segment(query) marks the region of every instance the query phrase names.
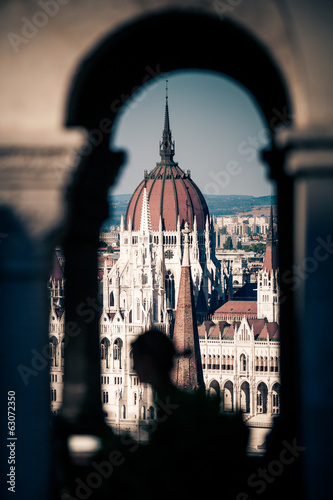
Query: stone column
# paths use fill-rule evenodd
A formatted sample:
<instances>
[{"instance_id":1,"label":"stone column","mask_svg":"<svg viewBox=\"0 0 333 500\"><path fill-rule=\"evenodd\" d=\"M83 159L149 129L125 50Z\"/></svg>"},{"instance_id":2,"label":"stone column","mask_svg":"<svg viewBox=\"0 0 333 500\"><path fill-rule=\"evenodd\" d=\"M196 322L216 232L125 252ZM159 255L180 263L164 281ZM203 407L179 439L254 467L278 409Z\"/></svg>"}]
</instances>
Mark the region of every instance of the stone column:
<instances>
[{"instance_id":1,"label":"stone column","mask_svg":"<svg viewBox=\"0 0 333 500\"><path fill-rule=\"evenodd\" d=\"M277 138L276 149L265 156L271 167L271 175L277 180L278 188L280 282L281 288L280 305L281 359L281 422L285 422L285 428L288 432L289 438L306 447L305 453L300 453L299 464L304 464L305 489L309 498L323 498L331 488L330 451L333 443L332 414L331 382L327 374L327 367L331 366L331 354L333 350L333 338L327 327L331 322L333 270L333 133L323 134L321 130L284 130ZM322 448L319 443L326 443Z\"/></svg>"}]
</instances>

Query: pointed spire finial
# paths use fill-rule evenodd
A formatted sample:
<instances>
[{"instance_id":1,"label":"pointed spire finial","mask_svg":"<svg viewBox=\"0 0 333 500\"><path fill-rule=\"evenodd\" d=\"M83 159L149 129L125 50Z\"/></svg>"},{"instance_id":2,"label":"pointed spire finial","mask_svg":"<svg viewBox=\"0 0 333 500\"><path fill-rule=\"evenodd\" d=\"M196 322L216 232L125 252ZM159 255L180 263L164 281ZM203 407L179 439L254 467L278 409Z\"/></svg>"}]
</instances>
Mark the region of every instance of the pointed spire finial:
<instances>
[{"instance_id":1,"label":"pointed spire finial","mask_svg":"<svg viewBox=\"0 0 333 500\"><path fill-rule=\"evenodd\" d=\"M167 162L173 162L173 158L175 151L174 141L172 141L172 136L170 126L169 116L168 99L168 80L166 80L166 94L165 111L164 128L162 134L162 141L160 141L160 154L162 161Z\"/></svg>"}]
</instances>

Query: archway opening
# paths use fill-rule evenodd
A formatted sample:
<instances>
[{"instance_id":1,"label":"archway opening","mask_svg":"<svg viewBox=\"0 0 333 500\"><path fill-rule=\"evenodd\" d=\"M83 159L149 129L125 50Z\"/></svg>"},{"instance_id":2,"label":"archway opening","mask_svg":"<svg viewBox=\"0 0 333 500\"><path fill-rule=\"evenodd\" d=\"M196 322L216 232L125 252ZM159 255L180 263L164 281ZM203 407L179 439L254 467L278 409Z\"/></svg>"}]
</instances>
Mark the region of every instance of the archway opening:
<instances>
[{"instance_id":1,"label":"archway opening","mask_svg":"<svg viewBox=\"0 0 333 500\"><path fill-rule=\"evenodd\" d=\"M70 214L64 251L67 259L67 319L78 322L83 333L80 338L83 346L85 342L91 347L89 359L75 338L71 339L66 355L64 414L72 411L79 415L86 413L97 419L98 407L91 404L99 387L99 379L93 372L98 370L99 354L96 348L100 325L97 317L88 325L78 316L77 307L87 296L97 296L97 268L95 255L98 247L99 226L108 217L107 188L114 183L120 169L122 157L114 151L114 136L116 121L122 108L143 84L175 71L187 69L204 70L227 76L245 87L258 106L265 131L262 136L268 143L277 126L289 122L290 108L289 99L279 72L263 47L236 25L226 20L221 28L221 22L212 16L186 12L170 11L137 21L135 25L126 27L106 39L82 64L73 85L68 108L67 125L84 127L88 132L86 147L81 153L82 160L77 171L69 196L70 204ZM84 374L85 389L78 410L73 407L73 396L79 377L70 361L73 357L80 360L80 374ZM78 241L82 243L82 253L90 263L83 272L89 279L80 290L77 283L82 283L82 266L75 261ZM229 380L224 386L224 408L234 412L233 383ZM185 33L181 41L173 38L164 41L159 35L169 24ZM87 219L91 238L84 242L85 231L79 232ZM122 311L117 311L113 318L120 322L116 326L117 332L121 330ZM222 180L223 174L216 173L207 190L215 189L214 179ZM222 59L219 54L219 47L225 45L230 47ZM232 180L235 172L233 163L226 172ZM240 150L245 158L247 146L256 149L253 145L246 143ZM157 311L160 318L164 317L162 300ZM151 38L158 40L156 46L151 44ZM90 410L97 407L94 416ZM237 244L241 234L238 229ZM82 211L83 200L87 205ZM235 369L229 363L227 369ZM90 369L85 372L88 361ZM136 241L132 239L130 243L136 245ZM229 298L232 292L228 288ZM125 279L124 275L118 279Z\"/></svg>"}]
</instances>

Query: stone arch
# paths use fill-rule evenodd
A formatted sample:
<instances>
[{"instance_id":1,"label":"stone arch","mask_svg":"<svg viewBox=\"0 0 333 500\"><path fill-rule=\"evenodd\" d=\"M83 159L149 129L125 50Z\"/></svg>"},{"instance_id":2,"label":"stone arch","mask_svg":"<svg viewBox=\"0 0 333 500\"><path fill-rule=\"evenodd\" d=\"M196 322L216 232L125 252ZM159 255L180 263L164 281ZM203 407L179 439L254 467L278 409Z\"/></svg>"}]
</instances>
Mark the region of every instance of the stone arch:
<instances>
[{"instance_id":1,"label":"stone arch","mask_svg":"<svg viewBox=\"0 0 333 500\"><path fill-rule=\"evenodd\" d=\"M267 413L268 393L267 385L263 382L259 382L257 385L257 413Z\"/></svg>"},{"instance_id":2,"label":"stone arch","mask_svg":"<svg viewBox=\"0 0 333 500\"><path fill-rule=\"evenodd\" d=\"M272 384L271 396L272 400L271 403L272 413L275 414L279 414L280 412L280 383L278 382L274 382L276 383Z\"/></svg>"},{"instance_id":3,"label":"stone arch","mask_svg":"<svg viewBox=\"0 0 333 500\"><path fill-rule=\"evenodd\" d=\"M99 243L99 227L108 216L107 194L109 187L113 184L125 157L124 152L112 151L112 141L116 118L125 102L139 88L151 80L171 71L194 69L213 71L230 77L245 87L257 103L266 121L268 130L273 138L277 127L282 124L286 125L292 113L290 98L280 70L264 45L237 23L227 18L222 23L218 15L183 9L170 9L139 18L108 35L81 61L72 83L66 113L66 126L83 128L88 132L85 146L80 151L80 160L67 194L67 209L63 248L67 268L66 283L68 293L65 297L66 321L75 323L80 329L80 335L71 339L66 354L69 368L66 372L63 400L64 407L72 408L75 403L77 372L85 373L85 382L89 387L80 406L84 415L93 405L102 420L102 413L98 396L99 387L95 376L99 363L99 327L97 315L89 325L76 309L88 297L98 296L96 253ZM166 32L172 24L174 32L182 32L182 37L161 37L160 33ZM80 251L87 265L82 269L81 260L77 258L77 241L82 242ZM275 167L277 161L275 156L266 155L266 159ZM283 206L284 216L290 215L290 203ZM228 47L221 58L220 47ZM277 115L273 110L284 110Z\"/></svg>"},{"instance_id":4,"label":"stone arch","mask_svg":"<svg viewBox=\"0 0 333 500\"><path fill-rule=\"evenodd\" d=\"M216 379L212 379L209 385L209 394L213 396L218 397L220 396L220 385Z\"/></svg>"},{"instance_id":5,"label":"stone arch","mask_svg":"<svg viewBox=\"0 0 333 500\"><path fill-rule=\"evenodd\" d=\"M248 381L243 381L240 387L240 409L245 413L250 413L250 387Z\"/></svg>"},{"instance_id":6,"label":"stone arch","mask_svg":"<svg viewBox=\"0 0 333 500\"><path fill-rule=\"evenodd\" d=\"M234 384L229 380L224 383L224 396L223 405L224 411L234 411L234 393L233 395L234 389Z\"/></svg>"},{"instance_id":7,"label":"stone arch","mask_svg":"<svg viewBox=\"0 0 333 500\"><path fill-rule=\"evenodd\" d=\"M90 130L100 127L100 119L109 117L112 122L134 90L164 73L184 69L196 69L209 70L229 76L245 86L255 98L272 130L287 118L274 115L273 109L285 109L291 116L291 102L281 72L263 45L234 21L225 18L222 25L218 15L170 9L140 18L105 37L82 62L74 78L68 104L66 122L67 126L82 126ZM185 33L181 40L171 37L160 37L160 33L165 31L171 24L175 31ZM220 57L220 47L228 45L228 50ZM112 123L103 126L111 133ZM151 44L152 38L157 43Z\"/></svg>"}]
</instances>

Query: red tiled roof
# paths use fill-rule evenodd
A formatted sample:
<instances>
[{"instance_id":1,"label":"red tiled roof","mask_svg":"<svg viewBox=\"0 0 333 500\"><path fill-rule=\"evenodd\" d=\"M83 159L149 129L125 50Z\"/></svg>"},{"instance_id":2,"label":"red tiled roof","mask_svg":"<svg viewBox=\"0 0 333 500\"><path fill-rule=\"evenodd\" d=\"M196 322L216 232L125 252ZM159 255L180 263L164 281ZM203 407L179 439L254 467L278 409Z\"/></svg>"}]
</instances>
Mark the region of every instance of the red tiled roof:
<instances>
[{"instance_id":1,"label":"red tiled roof","mask_svg":"<svg viewBox=\"0 0 333 500\"><path fill-rule=\"evenodd\" d=\"M206 336L207 331L207 339L218 339L231 340L234 338L235 330L240 328L241 321L234 321L230 324L225 321L219 321L215 324L209 321L207 321L198 327L200 340L204 340ZM258 341L266 341L267 337L271 340L279 341L279 325L275 322L271 322L267 323L265 319L248 319L249 327L253 327L254 339Z\"/></svg>"},{"instance_id":2,"label":"red tiled roof","mask_svg":"<svg viewBox=\"0 0 333 500\"><path fill-rule=\"evenodd\" d=\"M253 327L253 330L255 338L260 335L260 334L265 326L266 323L264 319L248 319L248 322L251 328Z\"/></svg>"},{"instance_id":3,"label":"red tiled roof","mask_svg":"<svg viewBox=\"0 0 333 500\"><path fill-rule=\"evenodd\" d=\"M216 310L213 316L213 319L226 319L232 317L238 317L243 316L251 318L256 318L257 312L257 302L253 301L229 301Z\"/></svg>"},{"instance_id":4,"label":"red tiled roof","mask_svg":"<svg viewBox=\"0 0 333 500\"><path fill-rule=\"evenodd\" d=\"M199 338L203 338L202 339L206 338L206 334L208 337L209 328L215 325L212 321L205 321L199 326L198 324L198 332Z\"/></svg>"},{"instance_id":5,"label":"red tiled roof","mask_svg":"<svg viewBox=\"0 0 333 500\"><path fill-rule=\"evenodd\" d=\"M276 340L279 340L279 325L275 322L269 322L271 323L267 323L267 327L269 335L269 339L272 340L272 339Z\"/></svg>"},{"instance_id":6,"label":"red tiled roof","mask_svg":"<svg viewBox=\"0 0 333 500\"><path fill-rule=\"evenodd\" d=\"M187 211L188 215L190 229L193 229L194 214L196 215L198 231L205 229L206 216L209 215L207 204L200 190L192 180L175 162L170 165L159 164L150 172L149 178L142 181L134 192L127 208L125 226L127 229L130 217L132 224L132 230L140 230L141 211L144 189L145 184L147 190L149 205L151 229L155 231L159 230L159 220L161 215L164 227L162 229L174 231L177 229L177 218L179 214L180 224L187 220Z\"/></svg>"}]
</instances>

